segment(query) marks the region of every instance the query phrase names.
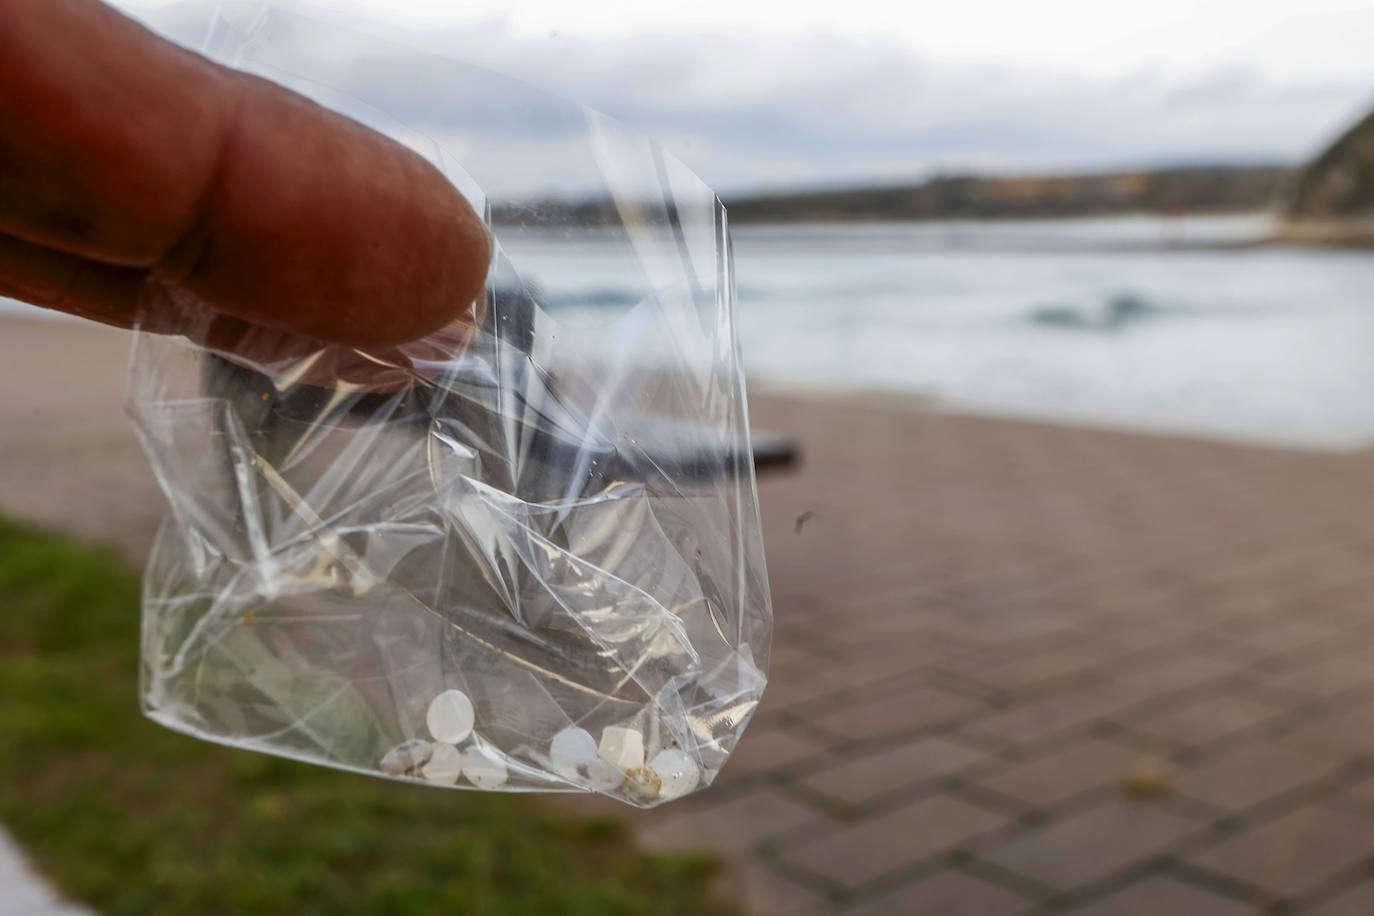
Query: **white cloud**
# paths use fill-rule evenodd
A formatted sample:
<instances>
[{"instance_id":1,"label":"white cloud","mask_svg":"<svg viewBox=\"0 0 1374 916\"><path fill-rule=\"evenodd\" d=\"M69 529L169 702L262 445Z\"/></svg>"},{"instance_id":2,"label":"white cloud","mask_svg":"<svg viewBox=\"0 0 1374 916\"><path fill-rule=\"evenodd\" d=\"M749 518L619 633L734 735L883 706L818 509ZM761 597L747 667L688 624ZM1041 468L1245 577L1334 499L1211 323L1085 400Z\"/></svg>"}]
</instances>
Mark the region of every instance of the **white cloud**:
<instances>
[{"instance_id":1,"label":"white cloud","mask_svg":"<svg viewBox=\"0 0 1374 916\"><path fill-rule=\"evenodd\" d=\"M527 14L437 26L409 35L426 47L506 73L617 117L658 137L712 185L727 192L762 186L863 183L914 178L937 171L1076 169L1203 161L1301 160L1374 101L1374 71L1364 75L1345 68L1284 70L1217 47L1211 63L1190 69L1139 56L1107 75L1066 53L1061 66L1023 61L1025 53L968 63L920 51L901 29L886 37L866 37L851 27L834 31L718 30L729 18L702 16L670 31L664 18L658 31L626 38L623 29L594 23L557 36L530 31ZM389 51L355 61L340 77L344 90L366 95L391 114L441 136L475 129L473 112L448 109L445 73L408 52ZM551 157L538 123L500 106L481 112L481 156L526 165L532 175ZM1063 29L1110 43L1103 17L1083 8ZM1155 31L1174 32L1179 7L1171 1L1152 14ZM1027 42L1042 49L1051 45L1044 23L1027 28ZM563 180L553 165L542 171L551 186ZM372 30L400 34L395 26L372 21ZM1280 20L1260 15L1252 30ZM1007 23L989 22L990 32L1002 34ZM1197 27L1215 33L1208 18ZM1151 31L1138 23L1133 34Z\"/></svg>"}]
</instances>

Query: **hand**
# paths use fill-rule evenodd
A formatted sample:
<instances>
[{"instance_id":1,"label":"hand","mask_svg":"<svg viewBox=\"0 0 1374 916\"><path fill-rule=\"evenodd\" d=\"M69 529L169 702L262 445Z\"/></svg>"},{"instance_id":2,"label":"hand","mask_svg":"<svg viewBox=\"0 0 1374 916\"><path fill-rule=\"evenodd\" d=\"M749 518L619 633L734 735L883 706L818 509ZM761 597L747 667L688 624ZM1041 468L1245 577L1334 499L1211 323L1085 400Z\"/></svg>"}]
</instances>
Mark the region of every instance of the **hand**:
<instances>
[{"instance_id":1,"label":"hand","mask_svg":"<svg viewBox=\"0 0 1374 916\"><path fill-rule=\"evenodd\" d=\"M96 0L0 0L0 294L114 325L129 326L139 312L157 328L159 303L189 297L232 319L349 345L376 347L412 340L459 320L471 322L490 256L490 242L480 221L459 193L428 162L399 144L275 84L216 65L160 38Z\"/></svg>"}]
</instances>

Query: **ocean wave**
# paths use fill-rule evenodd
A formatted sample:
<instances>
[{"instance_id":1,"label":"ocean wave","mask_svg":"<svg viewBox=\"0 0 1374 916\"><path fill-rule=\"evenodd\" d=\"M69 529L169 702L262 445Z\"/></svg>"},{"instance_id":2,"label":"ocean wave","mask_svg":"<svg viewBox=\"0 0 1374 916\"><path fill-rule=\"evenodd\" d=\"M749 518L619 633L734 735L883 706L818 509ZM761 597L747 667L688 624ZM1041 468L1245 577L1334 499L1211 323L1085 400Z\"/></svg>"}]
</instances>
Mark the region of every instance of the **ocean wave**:
<instances>
[{"instance_id":1,"label":"ocean wave","mask_svg":"<svg viewBox=\"0 0 1374 916\"><path fill-rule=\"evenodd\" d=\"M538 300L543 307L550 310L573 308L627 308L635 306L642 300L644 294L621 288L597 288L585 290L565 292L553 294L545 293L538 296Z\"/></svg>"},{"instance_id":2,"label":"ocean wave","mask_svg":"<svg viewBox=\"0 0 1374 916\"><path fill-rule=\"evenodd\" d=\"M1081 332L1113 333L1167 314L1173 310L1153 303L1141 295L1127 292L1111 295L1101 302L1090 305L1064 304L1048 304L1035 307L1029 312L1026 319L1029 323L1044 327Z\"/></svg>"}]
</instances>

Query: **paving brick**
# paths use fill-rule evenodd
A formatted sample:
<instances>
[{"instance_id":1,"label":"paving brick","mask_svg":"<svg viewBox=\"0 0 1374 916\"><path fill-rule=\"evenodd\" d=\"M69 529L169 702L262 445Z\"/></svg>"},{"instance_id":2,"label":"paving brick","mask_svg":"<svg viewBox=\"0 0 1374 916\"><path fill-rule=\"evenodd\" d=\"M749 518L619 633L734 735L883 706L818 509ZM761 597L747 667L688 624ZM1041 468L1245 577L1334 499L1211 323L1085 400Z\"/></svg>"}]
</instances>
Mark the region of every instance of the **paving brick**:
<instances>
[{"instance_id":1,"label":"paving brick","mask_svg":"<svg viewBox=\"0 0 1374 916\"><path fill-rule=\"evenodd\" d=\"M1233 629L1226 634L1226 644L1266 655L1279 655L1330 641L1340 636L1340 627L1331 622L1309 617L1291 618L1291 612L1287 612L1278 618L1266 617L1249 622L1242 628Z\"/></svg>"},{"instance_id":2,"label":"paving brick","mask_svg":"<svg viewBox=\"0 0 1374 916\"><path fill-rule=\"evenodd\" d=\"M683 802L643 813L636 822L636 834L644 844L659 849L713 848L733 856L752 852L766 838L784 834L804 824L817 824L817 811L773 788L763 787L715 804Z\"/></svg>"},{"instance_id":3,"label":"paving brick","mask_svg":"<svg viewBox=\"0 0 1374 916\"><path fill-rule=\"evenodd\" d=\"M1198 824L1159 804L1114 799L1028 832L986 853L985 859L1055 887L1066 889L1104 878L1126 867L1161 853L1178 840L1198 828Z\"/></svg>"},{"instance_id":4,"label":"paving brick","mask_svg":"<svg viewBox=\"0 0 1374 916\"><path fill-rule=\"evenodd\" d=\"M1134 597L1128 594L1119 597L1115 603L1118 607L1115 616L1102 620L1100 613L1094 623L1099 632L1099 639L1111 648L1112 654L1127 659L1134 655L1160 649L1169 644L1177 645L1182 641L1196 638L1198 622L1193 616L1179 617L1165 617L1152 607L1146 612L1136 612L1128 608ZM1107 632L1100 632L1104 626L1110 628Z\"/></svg>"},{"instance_id":5,"label":"paving brick","mask_svg":"<svg viewBox=\"0 0 1374 916\"><path fill-rule=\"evenodd\" d=\"M1032 806L1039 807L1054 805L1086 790L1119 783L1127 777L1141 760L1141 752L1107 741L1093 738L1084 738L1049 750L1031 759L1010 764L976 780L977 784L1023 801Z\"/></svg>"},{"instance_id":6,"label":"paving brick","mask_svg":"<svg viewBox=\"0 0 1374 916\"><path fill-rule=\"evenodd\" d=\"M718 776L717 785L723 786L744 779L779 770L799 761L822 756L827 752L824 746L791 731L777 728L751 727L746 732Z\"/></svg>"},{"instance_id":7,"label":"paving brick","mask_svg":"<svg viewBox=\"0 0 1374 916\"><path fill-rule=\"evenodd\" d=\"M1311 697L1324 698L1346 691L1374 684L1374 652L1364 649L1357 652L1342 652L1308 660L1300 660L1275 671L1263 672L1259 675L1267 684Z\"/></svg>"},{"instance_id":8,"label":"paving brick","mask_svg":"<svg viewBox=\"0 0 1374 916\"><path fill-rule=\"evenodd\" d=\"M847 677L824 666L818 666L808 670L797 668L787 669L771 674L765 697L766 711L772 713L831 696L840 695L855 686ZM764 715L765 707L761 706L760 714Z\"/></svg>"},{"instance_id":9,"label":"paving brick","mask_svg":"<svg viewBox=\"0 0 1374 916\"><path fill-rule=\"evenodd\" d=\"M1150 658L1138 662L1132 667L1113 676L1112 683L1114 688L1125 701L1143 704L1158 701L1223 680L1242 671L1242 667L1217 653L1204 649L1188 647L1150 653Z\"/></svg>"},{"instance_id":10,"label":"paving brick","mask_svg":"<svg viewBox=\"0 0 1374 916\"><path fill-rule=\"evenodd\" d=\"M1131 723L1131 728L1135 731L1173 746L1202 747L1274 718L1284 710L1272 702L1240 694L1225 693L1205 696Z\"/></svg>"},{"instance_id":11,"label":"paving brick","mask_svg":"<svg viewBox=\"0 0 1374 916\"><path fill-rule=\"evenodd\" d=\"M1085 907L1072 909L1073 916L1256 916L1259 908L1249 903L1237 901L1165 876L1157 876L1139 882Z\"/></svg>"},{"instance_id":12,"label":"paving brick","mask_svg":"<svg viewBox=\"0 0 1374 916\"><path fill-rule=\"evenodd\" d=\"M961 732L1008 748L1041 743L1118 711L1124 703L1119 692L1109 684L1099 683L1061 691L1037 700L985 715L959 728Z\"/></svg>"},{"instance_id":13,"label":"paving brick","mask_svg":"<svg viewBox=\"0 0 1374 916\"><path fill-rule=\"evenodd\" d=\"M1238 879L1283 897L1299 896L1310 892L1324 880L1342 870L1374 856L1374 826L1369 819L1340 809L1330 804L1309 805L1276 820L1255 826L1216 846L1192 857L1191 862L1199 867Z\"/></svg>"},{"instance_id":14,"label":"paving brick","mask_svg":"<svg viewBox=\"0 0 1374 916\"><path fill-rule=\"evenodd\" d=\"M1182 772L1175 777L1175 786L1180 793L1231 810L1242 810L1304 785L1317 781L1329 774L1336 766L1334 761L1268 742L1257 742L1214 759L1196 769Z\"/></svg>"},{"instance_id":15,"label":"paving brick","mask_svg":"<svg viewBox=\"0 0 1374 916\"><path fill-rule=\"evenodd\" d=\"M754 916L807 916L829 912L829 907L824 897L812 890L775 873L765 865L755 863L737 869L725 884L723 890L742 903L746 910Z\"/></svg>"},{"instance_id":16,"label":"paving brick","mask_svg":"<svg viewBox=\"0 0 1374 916\"><path fill-rule=\"evenodd\" d=\"M863 703L896 697L907 697L918 698L932 691L936 694L950 694L963 699L975 701L975 708L981 710L996 702L996 692L982 685L973 684L942 669L924 669L919 671L889 677L857 687L849 695L852 703Z\"/></svg>"},{"instance_id":17,"label":"paving brick","mask_svg":"<svg viewBox=\"0 0 1374 916\"><path fill-rule=\"evenodd\" d=\"M810 720L817 728L850 739L876 738L962 718L983 711L984 704L965 696L925 685L890 695L880 696L846 705Z\"/></svg>"},{"instance_id":18,"label":"paving brick","mask_svg":"<svg viewBox=\"0 0 1374 916\"><path fill-rule=\"evenodd\" d=\"M1315 712L1297 728L1284 734L1279 740L1286 745L1309 753L1323 755L1339 762L1354 756L1374 753L1374 702L1362 702L1358 704L1330 711Z\"/></svg>"},{"instance_id":19,"label":"paving brick","mask_svg":"<svg viewBox=\"0 0 1374 916\"><path fill-rule=\"evenodd\" d=\"M821 637L825 644L853 661L877 659L896 654L900 648L901 657L912 665L925 665L943 662L969 653L975 646L966 635L940 629L925 608L899 617L871 618L836 632L831 619L831 628Z\"/></svg>"},{"instance_id":20,"label":"paving brick","mask_svg":"<svg viewBox=\"0 0 1374 916\"><path fill-rule=\"evenodd\" d=\"M932 737L869 753L846 755L846 761L810 775L800 781L801 785L830 799L847 804L859 804L889 791L945 775L985 759L984 753L944 737Z\"/></svg>"},{"instance_id":21,"label":"paving brick","mask_svg":"<svg viewBox=\"0 0 1374 916\"><path fill-rule=\"evenodd\" d=\"M874 685L889 678L927 676L929 651L913 636L899 637L895 636L850 659L833 664L829 673L849 684L863 686Z\"/></svg>"},{"instance_id":22,"label":"paving brick","mask_svg":"<svg viewBox=\"0 0 1374 916\"><path fill-rule=\"evenodd\" d=\"M1019 654L1007 661L998 664L982 666L974 676L979 682L1010 692L1022 692L1044 683L1081 676L1103 665L1108 660L1103 646L1080 643L1048 647L1042 650ZM1056 634L1059 639L1063 639L1062 635Z\"/></svg>"},{"instance_id":23,"label":"paving brick","mask_svg":"<svg viewBox=\"0 0 1374 916\"><path fill-rule=\"evenodd\" d=\"M847 916L950 916L1012 916L1026 911L1031 902L1006 888L955 871L941 871L845 912Z\"/></svg>"},{"instance_id":24,"label":"paving brick","mask_svg":"<svg viewBox=\"0 0 1374 916\"><path fill-rule=\"evenodd\" d=\"M816 645L808 639L804 641L788 637L798 631L794 629L778 631L770 655L769 676L775 683L779 680L803 679L817 668L826 667L833 661L823 647Z\"/></svg>"},{"instance_id":25,"label":"paving brick","mask_svg":"<svg viewBox=\"0 0 1374 916\"><path fill-rule=\"evenodd\" d=\"M1374 913L1374 881L1366 881L1312 909L1304 911L1304 916L1369 916Z\"/></svg>"},{"instance_id":26,"label":"paving brick","mask_svg":"<svg viewBox=\"0 0 1374 916\"><path fill-rule=\"evenodd\" d=\"M1343 788L1344 795L1374 810L1374 778L1366 778Z\"/></svg>"},{"instance_id":27,"label":"paving brick","mask_svg":"<svg viewBox=\"0 0 1374 916\"><path fill-rule=\"evenodd\" d=\"M859 885L939 853L957 848L978 836L1003 825L1005 818L947 795L939 794L832 830L829 821L818 820L814 832L804 827L798 832L811 835L783 849L782 854L787 861L846 885Z\"/></svg>"}]
</instances>

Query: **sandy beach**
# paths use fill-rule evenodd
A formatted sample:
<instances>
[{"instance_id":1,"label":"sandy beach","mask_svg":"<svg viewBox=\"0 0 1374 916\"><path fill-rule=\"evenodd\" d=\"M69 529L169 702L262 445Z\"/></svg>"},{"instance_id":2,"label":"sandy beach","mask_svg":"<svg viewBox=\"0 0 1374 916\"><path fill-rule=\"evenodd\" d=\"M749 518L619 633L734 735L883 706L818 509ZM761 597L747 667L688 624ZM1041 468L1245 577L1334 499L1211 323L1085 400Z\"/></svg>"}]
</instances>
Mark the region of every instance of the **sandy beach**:
<instances>
[{"instance_id":1,"label":"sandy beach","mask_svg":"<svg viewBox=\"0 0 1374 916\"><path fill-rule=\"evenodd\" d=\"M734 891L755 911L886 913L1244 913L1283 900L1297 913L1374 912L1374 781L1374 522L1374 463L1367 452L1298 451L935 413L913 399L789 395L760 389L750 399L754 424L796 438L805 456L799 469L762 478L760 489L778 627L769 693L740 750L711 790L633 820L646 844L714 847L730 859ZM110 543L138 563L147 549L163 503L121 410L126 335L94 326L0 318L0 510Z\"/></svg>"}]
</instances>

